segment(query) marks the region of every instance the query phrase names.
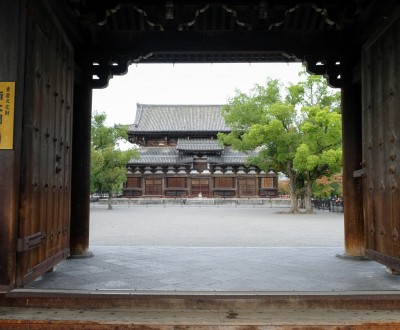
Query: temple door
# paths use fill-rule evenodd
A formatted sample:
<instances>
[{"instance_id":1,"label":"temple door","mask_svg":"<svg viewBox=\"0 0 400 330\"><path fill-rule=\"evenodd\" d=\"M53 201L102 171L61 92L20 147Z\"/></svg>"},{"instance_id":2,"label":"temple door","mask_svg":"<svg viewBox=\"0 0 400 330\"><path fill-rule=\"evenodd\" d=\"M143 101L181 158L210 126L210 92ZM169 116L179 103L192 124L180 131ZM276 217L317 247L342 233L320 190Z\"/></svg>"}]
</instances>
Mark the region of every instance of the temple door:
<instances>
[{"instance_id":1,"label":"temple door","mask_svg":"<svg viewBox=\"0 0 400 330\"><path fill-rule=\"evenodd\" d=\"M200 192L202 197L208 197L210 193L209 180L210 179L197 179L197 178L191 180L191 195L195 197L199 196Z\"/></svg>"},{"instance_id":2,"label":"temple door","mask_svg":"<svg viewBox=\"0 0 400 330\"><path fill-rule=\"evenodd\" d=\"M53 17L47 3L40 0L29 1L26 55L25 91L24 99L22 139L20 202L17 235L17 262L16 285L21 287L38 277L69 255L70 223L70 203L72 121L74 55L73 50L61 27Z\"/></svg>"},{"instance_id":3,"label":"temple door","mask_svg":"<svg viewBox=\"0 0 400 330\"><path fill-rule=\"evenodd\" d=\"M239 196L242 197L253 197L257 195L256 190L256 179L254 178L239 178L238 180L239 192Z\"/></svg>"},{"instance_id":4,"label":"temple door","mask_svg":"<svg viewBox=\"0 0 400 330\"><path fill-rule=\"evenodd\" d=\"M160 178L156 178L158 179L145 179L145 195L148 196L161 196L162 194L162 179Z\"/></svg>"},{"instance_id":5,"label":"temple door","mask_svg":"<svg viewBox=\"0 0 400 330\"><path fill-rule=\"evenodd\" d=\"M400 85L399 81L400 73L400 19L398 14L395 19L390 20L386 26L368 42L364 45L362 55L363 93L363 162L363 190L366 245L366 256L385 265L390 269L400 270L400 156Z\"/></svg>"}]
</instances>

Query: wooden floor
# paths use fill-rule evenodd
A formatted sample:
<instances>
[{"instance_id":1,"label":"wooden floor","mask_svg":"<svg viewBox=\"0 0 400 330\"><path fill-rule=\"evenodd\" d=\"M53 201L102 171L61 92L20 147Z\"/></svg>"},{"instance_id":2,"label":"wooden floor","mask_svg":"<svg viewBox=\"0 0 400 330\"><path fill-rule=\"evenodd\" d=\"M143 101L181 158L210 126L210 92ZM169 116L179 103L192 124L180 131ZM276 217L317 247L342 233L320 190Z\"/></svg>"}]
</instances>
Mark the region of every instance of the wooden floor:
<instances>
[{"instance_id":1,"label":"wooden floor","mask_svg":"<svg viewBox=\"0 0 400 330\"><path fill-rule=\"evenodd\" d=\"M267 309L262 311L246 310L223 310L219 311L201 310L163 310L143 309L139 310L121 309L86 310L82 309L49 309L8 307L0 309L0 329L127 329L239 329L321 329L400 329L400 322L399 311L372 310L314 309L299 310L295 309Z\"/></svg>"}]
</instances>

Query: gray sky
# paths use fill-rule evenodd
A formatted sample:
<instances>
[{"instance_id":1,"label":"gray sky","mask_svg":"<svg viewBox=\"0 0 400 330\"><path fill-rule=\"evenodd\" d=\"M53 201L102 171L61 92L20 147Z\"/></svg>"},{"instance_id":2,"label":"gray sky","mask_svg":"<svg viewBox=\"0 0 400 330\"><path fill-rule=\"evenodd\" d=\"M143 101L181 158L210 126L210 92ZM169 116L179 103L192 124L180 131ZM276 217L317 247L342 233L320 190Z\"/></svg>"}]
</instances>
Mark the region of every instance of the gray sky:
<instances>
[{"instance_id":1,"label":"gray sky","mask_svg":"<svg viewBox=\"0 0 400 330\"><path fill-rule=\"evenodd\" d=\"M127 124L133 123L135 117L136 103L151 104L226 104L229 98L234 96L236 88L244 92L248 92L257 84L264 85L268 77L281 80L284 84L291 82L296 83L299 79L298 74L302 65L298 63L270 63L212 64L145 64L131 65L128 74L124 76L117 76L111 79L108 88L93 91L93 111L105 112L107 116L107 125L112 125L116 123Z\"/></svg>"}]
</instances>

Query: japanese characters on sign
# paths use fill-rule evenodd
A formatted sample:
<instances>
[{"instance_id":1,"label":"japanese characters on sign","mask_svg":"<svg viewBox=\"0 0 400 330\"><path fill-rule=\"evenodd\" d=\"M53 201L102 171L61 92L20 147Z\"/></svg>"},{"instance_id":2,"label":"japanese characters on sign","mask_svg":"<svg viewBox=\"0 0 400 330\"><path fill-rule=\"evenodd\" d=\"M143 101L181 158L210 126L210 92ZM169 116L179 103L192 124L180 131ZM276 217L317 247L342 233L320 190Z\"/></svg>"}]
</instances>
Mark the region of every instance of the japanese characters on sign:
<instances>
[{"instance_id":1,"label":"japanese characters on sign","mask_svg":"<svg viewBox=\"0 0 400 330\"><path fill-rule=\"evenodd\" d=\"M0 82L0 150L13 149L14 118L15 87L15 82Z\"/></svg>"}]
</instances>

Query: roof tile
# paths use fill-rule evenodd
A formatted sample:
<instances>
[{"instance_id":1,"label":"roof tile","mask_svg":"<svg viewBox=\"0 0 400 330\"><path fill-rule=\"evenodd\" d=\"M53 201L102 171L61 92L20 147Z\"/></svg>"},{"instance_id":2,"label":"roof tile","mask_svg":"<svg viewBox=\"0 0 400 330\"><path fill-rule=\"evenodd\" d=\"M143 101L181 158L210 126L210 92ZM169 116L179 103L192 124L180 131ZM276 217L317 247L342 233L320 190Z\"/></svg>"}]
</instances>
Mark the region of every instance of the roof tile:
<instances>
[{"instance_id":1,"label":"roof tile","mask_svg":"<svg viewBox=\"0 0 400 330\"><path fill-rule=\"evenodd\" d=\"M203 138L199 138L185 139L179 138L177 142L176 148L177 150L188 151L220 151L224 149L224 147L223 147L218 144L218 140L209 139Z\"/></svg>"},{"instance_id":2,"label":"roof tile","mask_svg":"<svg viewBox=\"0 0 400 330\"><path fill-rule=\"evenodd\" d=\"M193 161L193 157L187 156L180 156L179 151L174 148L170 147L144 147L138 149L139 155L139 159L132 158L128 164L135 164L139 165L148 164L178 164L189 163Z\"/></svg>"},{"instance_id":3,"label":"roof tile","mask_svg":"<svg viewBox=\"0 0 400 330\"><path fill-rule=\"evenodd\" d=\"M145 164L162 165L170 164L172 165L185 164L193 162L193 156L180 155L179 151L175 148L171 147L143 147L138 149L139 155L140 155L139 159L134 159L134 158L129 161L129 165L147 165ZM233 164L242 165L246 163L247 156L255 155L256 153L251 153L247 154L242 152L233 150L233 149L228 147L224 149L224 150L220 156L216 155L208 156L208 162L216 164Z\"/></svg>"},{"instance_id":4,"label":"roof tile","mask_svg":"<svg viewBox=\"0 0 400 330\"><path fill-rule=\"evenodd\" d=\"M221 114L222 105L159 105L137 104L137 108L135 122L129 128L130 133L151 132L183 131L226 132L231 130L225 123L224 119Z\"/></svg>"}]
</instances>

